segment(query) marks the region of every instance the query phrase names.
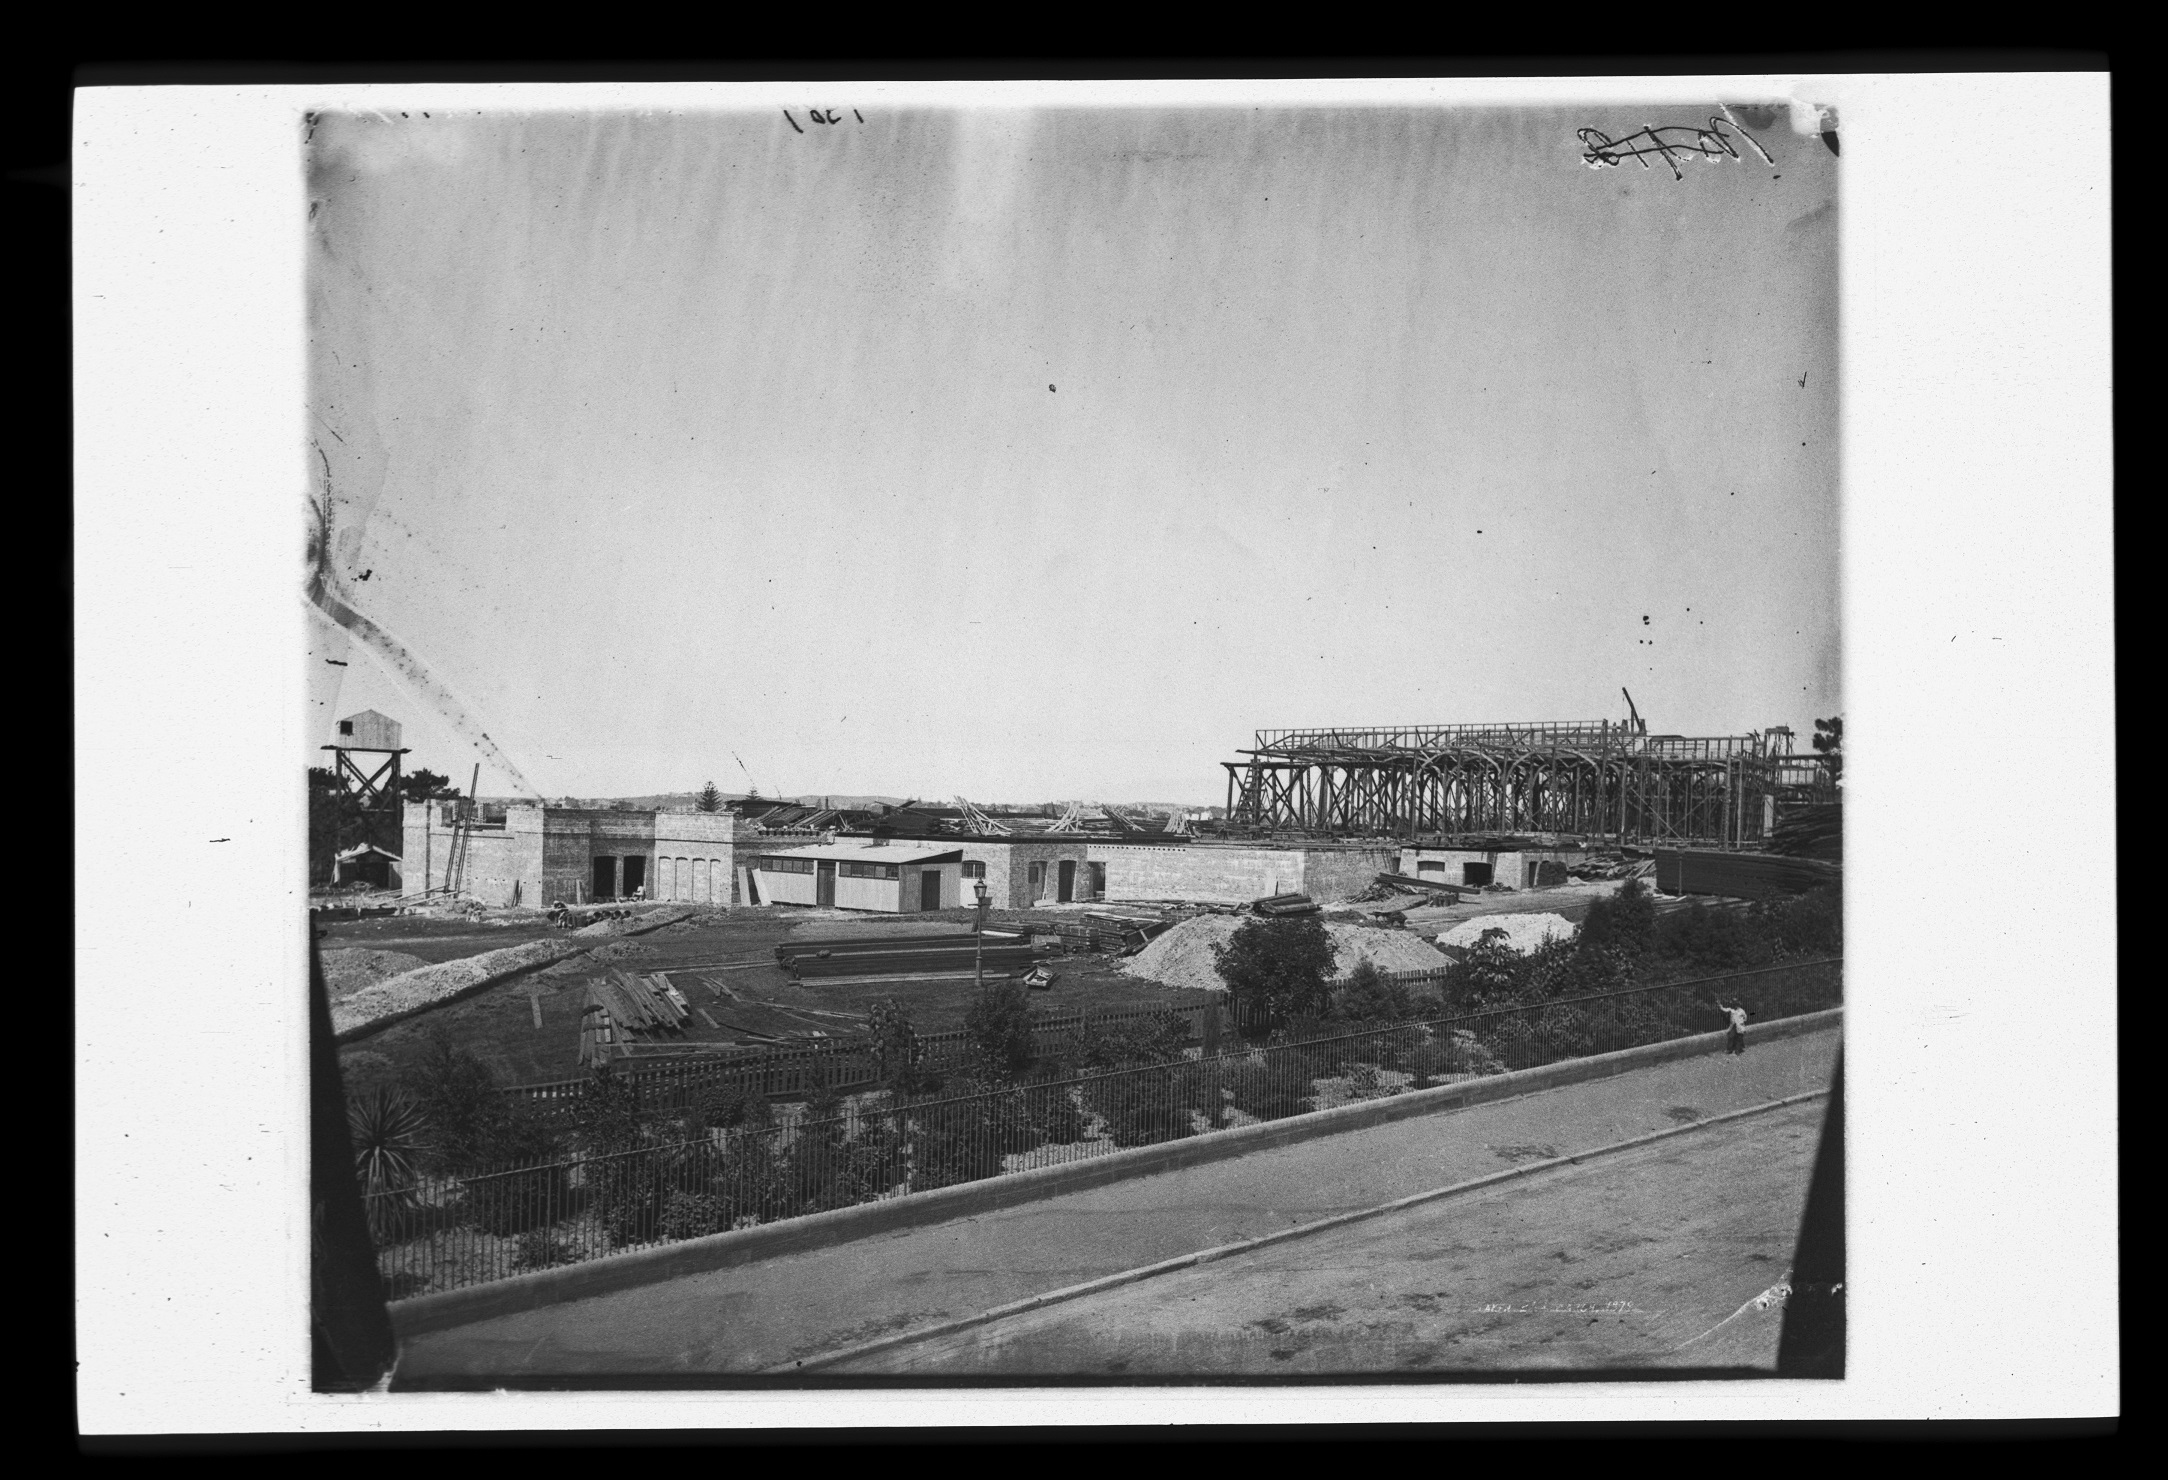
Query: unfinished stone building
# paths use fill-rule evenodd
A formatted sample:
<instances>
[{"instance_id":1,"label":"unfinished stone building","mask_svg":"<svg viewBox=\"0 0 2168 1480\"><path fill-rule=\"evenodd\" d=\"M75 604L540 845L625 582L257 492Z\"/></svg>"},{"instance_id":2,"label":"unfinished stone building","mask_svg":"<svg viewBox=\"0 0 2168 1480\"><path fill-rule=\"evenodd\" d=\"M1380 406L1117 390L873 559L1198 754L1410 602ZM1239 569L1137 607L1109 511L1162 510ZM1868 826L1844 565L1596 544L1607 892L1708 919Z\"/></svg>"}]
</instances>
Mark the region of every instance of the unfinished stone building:
<instances>
[{"instance_id":1,"label":"unfinished stone building","mask_svg":"<svg viewBox=\"0 0 2168 1480\"><path fill-rule=\"evenodd\" d=\"M756 837L754 825L732 814L557 807L535 802L476 803L458 800L406 804L401 884L403 896L463 895L491 905L545 908L557 901L574 904L635 898L726 905L735 902L736 850Z\"/></svg>"}]
</instances>

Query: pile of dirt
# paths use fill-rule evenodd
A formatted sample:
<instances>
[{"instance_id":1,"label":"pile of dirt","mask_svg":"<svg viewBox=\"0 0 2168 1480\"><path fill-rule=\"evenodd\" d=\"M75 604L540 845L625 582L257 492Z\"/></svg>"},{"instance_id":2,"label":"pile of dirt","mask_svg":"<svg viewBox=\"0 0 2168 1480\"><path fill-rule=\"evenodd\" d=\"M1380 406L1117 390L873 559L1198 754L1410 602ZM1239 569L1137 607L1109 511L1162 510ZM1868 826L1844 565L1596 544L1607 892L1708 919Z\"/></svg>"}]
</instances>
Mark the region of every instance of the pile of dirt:
<instances>
[{"instance_id":1,"label":"pile of dirt","mask_svg":"<svg viewBox=\"0 0 2168 1480\"><path fill-rule=\"evenodd\" d=\"M361 948L344 948L322 951L320 961L328 997L334 1002L343 1000L362 988L428 965L424 959L407 953Z\"/></svg>"},{"instance_id":2,"label":"pile of dirt","mask_svg":"<svg viewBox=\"0 0 2168 1480\"><path fill-rule=\"evenodd\" d=\"M1212 990L1224 989L1212 953L1212 945L1225 943L1245 921L1240 917L1213 914L1200 916L1178 923L1120 965L1120 971L1167 985ZM1336 974L1344 976L1366 957L1381 970L1390 972L1436 969L1450 964L1447 957L1418 936L1405 931L1338 923L1325 925L1336 947Z\"/></svg>"},{"instance_id":3,"label":"pile of dirt","mask_svg":"<svg viewBox=\"0 0 2168 1480\"><path fill-rule=\"evenodd\" d=\"M1464 949L1473 947L1488 930L1503 930L1507 947L1518 954L1525 954L1552 940L1571 939L1577 932L1577 925L1559 915L1548 913L1513 913L1480 916L1460 923L1437 937L1437 945Z\"/></svg>"},{"instance_id":4,"label":"pile of dirt","mask_svg":"<svg viewBox=\"0 0 2168 1480\"><path fill-rule=\"evenodd\" d=\"M443 963L423 966L360 988L345 1000L334 1004L331 1015L335 1036L342 1041L384 1026L441 1003L459 998L505 978L582 953L584 945L560 939L537 941Z\"/></svg>"}]
</instances>

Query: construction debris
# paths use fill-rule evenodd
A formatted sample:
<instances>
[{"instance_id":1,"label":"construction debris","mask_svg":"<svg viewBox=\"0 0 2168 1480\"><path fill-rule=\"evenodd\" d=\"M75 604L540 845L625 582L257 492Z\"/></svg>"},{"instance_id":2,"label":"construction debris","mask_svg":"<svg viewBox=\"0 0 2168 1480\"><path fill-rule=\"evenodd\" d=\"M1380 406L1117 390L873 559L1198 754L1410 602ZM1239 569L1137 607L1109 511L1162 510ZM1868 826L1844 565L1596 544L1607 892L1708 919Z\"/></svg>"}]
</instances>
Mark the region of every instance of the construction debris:
<instances>
[{"instance_id":1,"label":"construction debris","mask_svg":"<svg viewBox=\"0 0 2168 1480\"><path fill-rule=\"evenodd\" d=\"M1250 907L1254 913L1269 917L1287 917L1318 913L1320 906L1307 895L1302 893L1292 893L1273 896L1253 901Z\"/></svg>"}]
</instances>

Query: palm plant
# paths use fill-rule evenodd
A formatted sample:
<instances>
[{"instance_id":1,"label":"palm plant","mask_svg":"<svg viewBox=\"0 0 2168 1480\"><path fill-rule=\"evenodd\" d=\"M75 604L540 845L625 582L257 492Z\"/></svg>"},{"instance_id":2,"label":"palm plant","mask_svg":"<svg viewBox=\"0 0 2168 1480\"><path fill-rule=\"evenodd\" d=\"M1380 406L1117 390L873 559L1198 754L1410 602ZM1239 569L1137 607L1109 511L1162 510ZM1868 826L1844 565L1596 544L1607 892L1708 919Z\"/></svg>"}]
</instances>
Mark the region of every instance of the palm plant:
<instances>
[{"instance_id":1,"label":"palm plant","mask_svg":"<svg viewBox=\"0 0 2168 1480\"><path fill-rule=\"evenodd\" d=\"M349 1104L349 1126L358 1174L364 1195L390 1205L405 1206L418 1182L420 1159L433 1148L428 1139L431 1126L418 1105L406 1094L381 1086L372 1095Z\"/></svg>"}]
</instances>

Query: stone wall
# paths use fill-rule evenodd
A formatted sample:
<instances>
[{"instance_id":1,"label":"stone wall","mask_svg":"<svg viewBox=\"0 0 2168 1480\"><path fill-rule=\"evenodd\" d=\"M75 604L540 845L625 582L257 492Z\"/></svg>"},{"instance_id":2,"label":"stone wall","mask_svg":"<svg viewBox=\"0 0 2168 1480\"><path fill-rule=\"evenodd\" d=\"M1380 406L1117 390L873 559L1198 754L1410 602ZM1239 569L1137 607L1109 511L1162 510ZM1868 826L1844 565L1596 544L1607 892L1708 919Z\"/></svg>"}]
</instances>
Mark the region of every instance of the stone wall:
<instances>
[{"instance_id":1,"label":"stone wall","mask_svg":"<svg viewBox=\"0 0 2168 1480\"><path fill-rule=\"evenodd\" d=\"M1191 900L1203 902L1241 902L1305 889L1305 856L1302 850L1255 847L1128 844L1092 839L1088 841L1088 860L1105 864L1107 900Z\"/></svg>"}]
</instances>

